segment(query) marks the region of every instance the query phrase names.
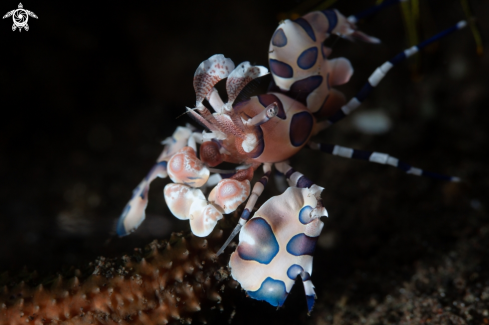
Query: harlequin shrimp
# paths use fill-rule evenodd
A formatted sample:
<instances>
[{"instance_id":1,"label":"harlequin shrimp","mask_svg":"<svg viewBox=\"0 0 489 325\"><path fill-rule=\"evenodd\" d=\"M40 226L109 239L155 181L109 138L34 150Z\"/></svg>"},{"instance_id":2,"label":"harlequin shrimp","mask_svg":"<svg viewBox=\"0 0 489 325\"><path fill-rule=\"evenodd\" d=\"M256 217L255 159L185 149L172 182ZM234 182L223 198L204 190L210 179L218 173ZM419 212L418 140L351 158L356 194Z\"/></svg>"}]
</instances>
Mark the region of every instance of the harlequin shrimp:
<instances>
[{"instance_id":1,"label":"harlequin shrimp","mask_svg":"<svg viewBox=\"0 0 489 325\"><path fill-rule=\"evenodd\" d=\"M199 130L192 126L178 127L172 136L163 142L165 147L156 164L134 191L119 220L117 234L124 236L135 230L144 221L150 183L157 177L164 178L169 176L172 181L164 189L164 198L174 216L182 220L189 220L192 234L202 237L209 235L223 215L231 213L246 202L237 225L217 254L221 254L235 236L239 233L239 243L228 261L232 276L252 298L265 301L274 306L282 306L297 277L302 278L309 312L314 305L315 293L311 280L313 253L323 225L319 218L328 215L320 196L323 189L290 166L287 160L305 146L338 156L394 166L410 174L454 181L460 179L425 171L407 164L385 153L371 152L310 141L311 137L347 116L358 107L380 82L391 68L444 36L465 26L463 21L423 42L400 53L376 69L356 96L347 102L344 95L333 87L347 83L354 70L347 58L327 59L332 51L322 43L332 34L352 40L377 43L379 39L366 35L357 29L355 23L359 19L399 0L392 0L347 18L336 10L315 11L295 20L282 21L272 36L269 49L269 68L273 78L268 92L241 102L236 98L249 82L268 74L267 68L244 62L236 66L229 58L217 54L202 62L196 70L193 81L196 97L195 108L187 108L187 112L206 130ZM289 187L280 195L270 198L252 215L256 203L267 183L273 169L287 179ZM216 88L216 84L226 78L227 103L223 101ZM251 182L260 165L263 169L263 176L251 187ZM215 168L224 162L238 165L232 170L223 170ZM207 107L207 102L214 111Z\"/></svg>"}]
</instances>

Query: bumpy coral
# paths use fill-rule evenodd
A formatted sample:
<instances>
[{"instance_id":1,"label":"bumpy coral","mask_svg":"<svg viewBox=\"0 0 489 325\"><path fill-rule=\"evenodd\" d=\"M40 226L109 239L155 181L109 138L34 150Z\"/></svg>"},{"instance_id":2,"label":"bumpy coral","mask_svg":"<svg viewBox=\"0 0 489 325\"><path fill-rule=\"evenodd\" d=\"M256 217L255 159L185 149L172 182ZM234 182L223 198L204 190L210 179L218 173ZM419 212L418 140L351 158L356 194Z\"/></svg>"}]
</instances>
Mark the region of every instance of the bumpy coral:
<instances>
[{"instance_id":1,"label":"bumpy coral","mask_svg":"<svg viewBox=\"0 0 489 325\"><path fill-rule=\"evenodd\" d=\"M5 274L0 276L0 320L0 324L61 324L65 325L86 324L165 324L174 322L190 323L200 310L208 310L221 303L220 291L225 287L222 282L227 278L227 272L216 259L215 250L220 244L215 241L222 238L222 229L217 229L206 239L180 233L172 234L170 241L154 241L142 250L136 250L136 255L113 259L99 258L84 271L74 270L71 276L61 276L36 282L34 274L22 274L24 281L17 283Z\"/></svg>"}]
</instances>

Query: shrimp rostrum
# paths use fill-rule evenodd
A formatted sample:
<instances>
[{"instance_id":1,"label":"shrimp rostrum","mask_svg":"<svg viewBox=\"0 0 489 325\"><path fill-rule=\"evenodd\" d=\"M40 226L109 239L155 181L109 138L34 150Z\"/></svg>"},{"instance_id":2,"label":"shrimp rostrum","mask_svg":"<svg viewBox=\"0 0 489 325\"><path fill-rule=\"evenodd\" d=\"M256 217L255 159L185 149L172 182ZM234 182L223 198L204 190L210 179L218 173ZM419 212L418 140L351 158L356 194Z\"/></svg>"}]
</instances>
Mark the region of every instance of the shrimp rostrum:
<instances>
[{"instance_id":1,"label":"shrimp rostrum","mask_svg":"<svg viewBox=\"0 0 489 325\"><path fill-rule=\"evenodd\" d=\"M282 21L272 36L269 49L269 68L273 78L268 92L240 102L235 101L248 83L269 73L267 68L244 62L236 66L229 58L217 54L202 62L196 70L193 81L196 97L195 108L187 108L187 113L206 129L201 132L189 125L178 127L172 136L163 142L165 146L155 165L134 191L119 220L116 232L121 236L128 235L144 221L150 183L157 177L169 177L173 181L164 187L164 198L174 216L182 220L189 220L192 233L200 238L209 235L220 220L246 202L237 225L218 253L222 253L231 240L239 233L239 243L230 258L231 273L251 298L265 301L274 306L282 306L297 277L302 278L309 312L314 305L315 293L311 279L313 255L316 242L324 225L320 218L328 215L321 201L322 188L289 165L288 160L305 146L331 154L395 166L410 174L455 181L459 178L427 172L409 165L387 154L346 148L338 145L311 142L310 138L345 117L358 107L391 68L427 45L452 32L465 26L463 21L423 42L402 52L376 69L360 91L349 101L334 87L348 82L354 70L347 58L328 59L332 50L322 44L331 34L372 43L379 41L357 30L355 22L362 14L346 18L336 10L310 12L299 19ZM287 179L289 187L280 195L270 198L254 212L254 208L267 183L273 169ZM225 79L228 100L225 104L214 86ZM237 164L234 170L216 169L223 162ZM251 186L250 182L261 166L264 174ZM383 6L368 9L368 13L374 12ZM204 98L208 102L211 107L204 106Z\"/></svg>"}]
</instances>

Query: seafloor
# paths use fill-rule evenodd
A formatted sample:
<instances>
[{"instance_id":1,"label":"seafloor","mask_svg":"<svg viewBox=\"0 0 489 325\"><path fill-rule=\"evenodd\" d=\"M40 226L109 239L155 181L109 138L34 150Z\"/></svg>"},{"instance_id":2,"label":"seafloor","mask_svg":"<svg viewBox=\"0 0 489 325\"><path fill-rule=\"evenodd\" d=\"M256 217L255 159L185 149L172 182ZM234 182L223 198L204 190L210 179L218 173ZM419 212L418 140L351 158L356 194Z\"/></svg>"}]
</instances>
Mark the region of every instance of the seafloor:
<instances>
[{"instance_id":1,"label":"seafloor","mask_svg":"<svg viewBox=\"0 0 489 325\"><path fill-rule=\"evenodd\" d=\"M267 66L268 43L281 14L299 5L301 1L247 1L139 2L90 5L82 1L66 3L24 3L39 19L29 18L30 31L11 32L11 21L1 21L2 59L0 63L0 85L2 114L0 132L0 273L9 269L13 275L24 266L41 274L53 273L69 265L82 265L98 256L119 256L156 238L167 238L172 230L188 229L188 223L172 218L161 195L165 180L153 183L145 224L133 235L118 240L114 235L114 225L131 192L152 165L162 148L158 143L171 134L176 126L189 122L188 117L176 118L195 102L191 79L198 64L213 54L221 52L238 63L245 60ZM391 72L359 111L374 112L388 118L392 125L381 134L368 134L349 118L320 135L320 141L367 150L385 152L423 169L462 177L463 183L451 183L407 175L395 168L348 160L305 150L290 160L295 167L324 188L323 198L329 214L315 254L312 278L318 297L314 310L309 317L300 280L280 310L248 298L240 289L226 297L224 313L214 315L213 323L251 324L489 324L489 218L487 213L489 189L489 21L489 1L471 0L471 5L486 46L484 55L478 55L470 29L457 32ZM375 68L409 45L399 6L394 6L358 24L360 29L383 40L381 45L351 43L342 39L332 39L333 57L349 57L356 71L350 83L339 88L351 98ZM419 21L421 40L465 18L460 0L421 0ZM358 11L376 1L340 0L336 6L347 15ZM279 194L272 184L263 197ZM18 6L12 2L4 11Z\"/></svg>"}]
</instances>

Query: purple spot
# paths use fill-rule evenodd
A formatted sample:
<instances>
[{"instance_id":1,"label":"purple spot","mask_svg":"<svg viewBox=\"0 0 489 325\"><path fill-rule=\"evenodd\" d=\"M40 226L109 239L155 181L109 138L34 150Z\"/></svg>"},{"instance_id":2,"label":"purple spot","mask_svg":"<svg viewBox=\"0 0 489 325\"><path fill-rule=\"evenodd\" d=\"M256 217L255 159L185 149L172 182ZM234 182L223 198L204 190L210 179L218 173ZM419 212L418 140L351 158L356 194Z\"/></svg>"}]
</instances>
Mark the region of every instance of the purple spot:
<instances>
[{"instance_id":1,"label":"purple spot","mask_svg":"<svg viewBox=\"0 0 489 325\"><path fill-rule=\"evenodd\" d=\"M300 188L310 188L314 183L306 177L305 176L301 176L298 180L296 185Z\"/></svg>"},{"instance_id":2,"label":"purple spot","mask_svg":"<svg viewBox=\"0 0 489 325\"><path fill-rule=\"evenodd\" d=\"M302 146L309 137L312 131L314 121L312 115L308 111L304 111L295 114L292 118L290 126L290 130L289 135L291 144L296 147Z\"/></svg>"},{"instance_id":3,"label":"purple spot","mask_svg":"<svg viewBox=\"0 0 489 325\"><path fill-rule=\"evenodd\" d=\"M294 22L301 26L304 30L315 43L316 41L316 39L314 31L308 21L302 18L297 18L299 19L294 20Z\"/></svg>"},{"instance_id":4,"label":"purple spot","mask_svg":"<svg viewBox=\"0 0 489 325\"><path fill-rule=\"evenodd\" d=\"M288 294L286 290L285 283L279 280L275 280L269 277L263 281L260 287L257 291L247 291L248 295L252 298L258 300L263 300L267 302L273 306L282 306L287 297Z\"/></svg>"},{"instance_id":5,"label":"purple spot","mask_svg":"<svg viewBox=\"0 0 489 325\"><path fill-rule=\"evenodd\" d=\"M327 33L331 33L336 26L338 21L337 15L335 11L333 10L324 10L322 11L321 11L326 17L329 23L329 27L328 28Z\"/></svg>"},{"instance_id":6,"label":"purple spot","mask_svg":"<svg viewBox=\"0 0 489 325\"><path fill-rule=\"evenodd\" d=\"M276 30L272 38L272 44L275 46L280 47L284 47L287 43L287 38L284 32L281 28L280 28Z\"/></svg>"},{"instance_id":7,"label":"purple spot","mask_svg":"<svg viewBox=\"0 0 489 325\"><path fill-rule=\"evenodd\" d=\"M268 90L270 92L276 92L281 93L301 103L305 106L307 106L307 97L316 89L320 86L323 80L323 77L319 75L316 75L303 79L297 81L292 84L289 91L284 91L279 88L275 83L273 79L272 80L270 86Z\"/></svg>"},{"instance_id":8,"label":"purple spot","mask_svg":"<svg viewBox=\"0 0 489 325\"><path fill-rule=\"evenodd\" d=\"M286 249L289 254L296 256L309 255L313 255L315 247L318 237L310 237L302 233L292 237L287 245Z\"/></svg>"},{"instance_id":9,"label":"purple spot","mask_svg":"<svg viewBox=\"0 0 489 325\"><path fill-rule=\"evenodd\" d=\"M317 47L311 47L311 48L304 50L300 55L297 60L297 65L302 69L306 70L312 68L315 64L317 60L318 52L318 51Z\"/></svg>"},{"instance_id":10,"label":"purple spot","mask_svg":"<svg viewBox=\"0 0 489 325\"><path fill-rule=\"evenodd\" d=\"M276 116L282 119L286 119L286 116L284 108L282 103L280 99L276 96L272 94L263 94L265 95L261 95L257 96L258 99L261 105L265 108L269 105L275 102L277 103L278 107L278 112Z\"/></svg>"},{"instance_id":11,"label":"purple spot","mask_svg":"<svg viewBox=\"0 0 489 325\"><path fill-rule=\"evenodd\" d=\"M274 59L270 59L269 62L271 72L275 75L282 78L292 78L293 76L293 70L291 66L283 62Z\"/></svg>"},{"instance_id":12,"label":"purple spot","mask_svg":"<svg viewBox=\"0 0 489 325\"><path fill-rule=\"evenodd\" d=\"M297 276L301 274L304 270L300 265L294 264L292 266L291 265L287 271L287 275L291 280L295 280Z\"/></svg>"},{"instance_id":13,"label":"purple spot","mask_svg":"<svg viewBox=\"0 0 489 325\"><path fill-rule=\"evenodd\" d=\"M304 106L307 106L307 97L315 90L320 86L323 80L323 77L319 75L315 75L310 77L297 81L291 85L288 96L304 104Z\"/></svg>"},{"instance_id":14,"label":"purple spot","mask_svg":"<svg viewBox=\"0 0 489 325\"><path fill-rule=\"evenodd\" d=\"M279 246L272 229L268 223L262 218L256 217L258 218L253 218L249 221L245 225L241 231L239 238L240 242L237 249L238 254L242 259L247 260L255 261L262 264L269 264L277 254L279 250Z\"/></svg>"}]
</instances>

